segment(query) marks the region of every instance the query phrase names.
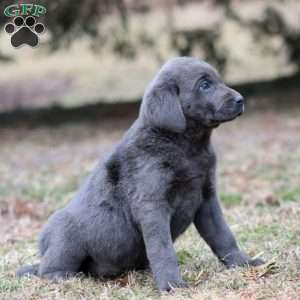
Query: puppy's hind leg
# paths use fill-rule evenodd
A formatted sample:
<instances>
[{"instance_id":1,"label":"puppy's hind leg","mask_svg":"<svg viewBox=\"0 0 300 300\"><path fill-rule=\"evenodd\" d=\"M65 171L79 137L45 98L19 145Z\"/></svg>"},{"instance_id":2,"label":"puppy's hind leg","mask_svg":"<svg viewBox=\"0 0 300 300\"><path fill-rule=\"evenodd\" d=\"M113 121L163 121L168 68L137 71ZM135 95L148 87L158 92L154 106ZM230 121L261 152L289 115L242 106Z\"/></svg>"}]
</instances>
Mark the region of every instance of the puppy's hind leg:
<instances>
[{"instance_id":1,"label":"puppy's hind leg","mask_svg":"<svg viewBox=\"0 0 300 300\"><path fill-rule=\"evenodd\" d=\"M76 276L80 272L80 268L82 263L86 257L86 253L83 240L80 235L80 229L70 215L66 212L62 210L54 215L49 221L42 234L40 241L40 246L42 254L41 262L39 268L38 275L55 281L61 279L65 279ZM47 240L46 245L45 244L45 240Z\"/></svg>"}]
</instances>

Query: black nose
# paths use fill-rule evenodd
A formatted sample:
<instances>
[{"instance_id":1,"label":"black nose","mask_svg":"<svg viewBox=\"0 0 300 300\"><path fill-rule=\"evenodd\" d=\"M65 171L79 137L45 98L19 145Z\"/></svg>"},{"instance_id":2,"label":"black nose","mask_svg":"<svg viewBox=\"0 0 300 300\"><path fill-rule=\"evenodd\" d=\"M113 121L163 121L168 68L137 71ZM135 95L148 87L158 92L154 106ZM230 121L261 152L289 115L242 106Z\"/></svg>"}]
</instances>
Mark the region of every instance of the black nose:
<instances>
[{"instance_id":1,"label":"black nose","mask_svg":"<svg viewBox=\"0 0 300 300\"><path fill-rule=\"evenodd\" d=\"M241 96L237 96L239 97L235 97L234 99L236 103L240 105L244 103L244 98Z\"/></svg>"}]
</instances>

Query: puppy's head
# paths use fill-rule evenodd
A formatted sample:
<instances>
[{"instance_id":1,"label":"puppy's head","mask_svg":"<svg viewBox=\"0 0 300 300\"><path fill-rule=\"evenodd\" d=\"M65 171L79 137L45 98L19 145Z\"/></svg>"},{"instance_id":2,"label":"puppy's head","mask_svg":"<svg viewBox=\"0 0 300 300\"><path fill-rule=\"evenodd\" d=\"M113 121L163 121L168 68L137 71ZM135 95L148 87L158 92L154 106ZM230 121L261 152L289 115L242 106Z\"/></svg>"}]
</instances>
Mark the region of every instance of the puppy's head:
<instances>
[{"instance_id":1,"label":"puppy's head","mask_svg":"<svg viewBox=\"0 0 300 300\"><path fill-rule=\"evenodd\" d=\"M230 88L223 83L219 77L215 69L207 63L193 58L185 57L179 57L171 60L165 64L146 90L141 108L141 114L145 121L151 125L176 132L181 132L185 130L189 120L196 124L206 127L213 128L224 122L232 120L243 113L244 108L243 97L236 91Z\"/></svg>"}]
</instances>

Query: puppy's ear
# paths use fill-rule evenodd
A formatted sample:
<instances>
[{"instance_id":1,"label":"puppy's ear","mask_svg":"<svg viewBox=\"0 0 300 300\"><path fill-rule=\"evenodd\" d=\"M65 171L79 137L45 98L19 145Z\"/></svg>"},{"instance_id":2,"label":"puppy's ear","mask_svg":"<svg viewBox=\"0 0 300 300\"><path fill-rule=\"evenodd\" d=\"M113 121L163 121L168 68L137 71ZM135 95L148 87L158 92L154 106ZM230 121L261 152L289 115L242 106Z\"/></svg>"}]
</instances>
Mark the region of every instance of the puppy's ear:
<instances>
[{"instance_id":1,"label":"puppy's ear","mask_svg":"<svg viewBox=\"0 0 300 300\"><path fill-rule=\"evenodd\" d=\"M143 116L146 120L147 123L153 126L165 129L176 132L183 132L186 127L186 120L181 107L179 100L179 87L175 84L166 84L162 86L154 86L149 90L145 94L142 105L141 110Z\"/></svg>"}]
</instances>

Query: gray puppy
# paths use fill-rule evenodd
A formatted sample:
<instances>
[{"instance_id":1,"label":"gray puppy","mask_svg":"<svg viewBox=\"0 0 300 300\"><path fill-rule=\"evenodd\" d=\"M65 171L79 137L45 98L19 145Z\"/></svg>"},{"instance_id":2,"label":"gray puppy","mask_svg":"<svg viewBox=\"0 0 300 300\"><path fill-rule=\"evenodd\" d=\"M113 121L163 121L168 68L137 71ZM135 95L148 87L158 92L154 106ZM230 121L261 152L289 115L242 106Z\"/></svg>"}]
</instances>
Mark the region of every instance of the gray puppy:
<instances>
[{"instance_id":1,"label":"gray puppy","mask_svg":"<svg viewBox=\"0 0 300 300\"><path fill-rule=\"evenodd\" d=\"M205 240L219 260L227 266L256 265L262 264L263 260L250 258L239 247L222 214L216 191L216 157L210 140L213 129L223 122L233 120L244 111L243 97L236 91L226 86L219 78L216 71L207 63L193 58L183 57L170 60L164 65L145 92L138 118L106 161L99 164L71 202L64 208L53 214L43 229L39 242L41 261L38 265L21 267L16 275L33 274L55 280L74 276L80 272L97 277L111 277L132 269L145 269L149 264L158 287L161 291L186 286L180 275L175 251L173 245L174 240L187 229L190 224L194 223L201 237Z\"/></svg>"}]
</instances>

